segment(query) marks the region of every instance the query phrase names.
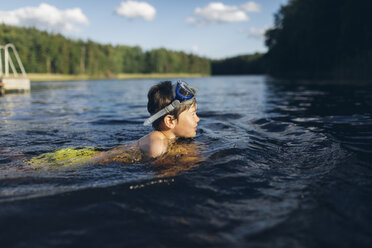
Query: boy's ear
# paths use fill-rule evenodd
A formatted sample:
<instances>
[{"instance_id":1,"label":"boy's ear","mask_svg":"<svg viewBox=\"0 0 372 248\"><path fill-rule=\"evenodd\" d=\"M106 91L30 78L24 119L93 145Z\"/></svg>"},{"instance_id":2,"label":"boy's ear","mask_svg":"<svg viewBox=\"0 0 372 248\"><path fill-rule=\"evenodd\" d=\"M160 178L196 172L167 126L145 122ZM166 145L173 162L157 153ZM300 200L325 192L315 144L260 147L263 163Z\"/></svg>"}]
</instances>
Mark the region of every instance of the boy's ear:
<instances>
[{"instance_id":1,"label":"boy's ear","mask_svg":"<svg viewBox=\"0 0 372 248\"><path fill-rule=\"evenodd\" d=\"M164 123L166 127L171 129L175 127L176 125L177 120L171 115L166 115L164 118Z\"/></svg>"}]
</instances>

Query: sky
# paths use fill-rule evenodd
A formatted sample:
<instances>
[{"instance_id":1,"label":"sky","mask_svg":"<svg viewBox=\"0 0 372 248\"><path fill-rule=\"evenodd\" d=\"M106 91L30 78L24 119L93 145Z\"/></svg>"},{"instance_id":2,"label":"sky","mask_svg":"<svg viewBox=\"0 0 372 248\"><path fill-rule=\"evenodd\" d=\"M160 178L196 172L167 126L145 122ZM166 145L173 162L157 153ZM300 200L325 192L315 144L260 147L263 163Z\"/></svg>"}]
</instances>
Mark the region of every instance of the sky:
<instances>
[{"instance_id":1,"label":"sky","mask_svg":"<svg viewBox=\"0 0 372 248\"><path fill-rule=\"evenodd\" d=\"M216 59L267 51L264 42L264 31L273 26L275 13L279 10L280 6L286 4L289 0L256 0L252 1L242 0L186 0L182 1L172 0L100 0L14 0L0 2L0 23L25 27L34 27L54 33L60 33L67 37L74 39L90 40L104 44L138 46L145 50L160 48L191 53L201 56Z\"/></svg>"}]
</instances>

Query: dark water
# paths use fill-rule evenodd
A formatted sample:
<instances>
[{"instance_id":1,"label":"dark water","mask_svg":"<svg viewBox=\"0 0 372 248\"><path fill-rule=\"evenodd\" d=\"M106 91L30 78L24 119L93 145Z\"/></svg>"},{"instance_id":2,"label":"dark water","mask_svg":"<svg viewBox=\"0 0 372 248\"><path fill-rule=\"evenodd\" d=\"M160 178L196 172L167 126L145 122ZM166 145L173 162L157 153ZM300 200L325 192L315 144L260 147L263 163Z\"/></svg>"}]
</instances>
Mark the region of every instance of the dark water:
<instances>
[{"instance_id":1,"label":"dark water","mask_svg":"<svg viewBox=\"0 0 372 248\"><path fill-rule=\"evenodd\" d=\"M44 153L67 147L92 147L107 149L136 140L151 130L141 124L148 115L146 111L146 92L156 80L143 80L33 83L31 94L9 95L0 98L0 247L263 247L369 247L372 241L372 88L366 85L337 84L291 84L271 82L264 77L243 76L239 77L214 77L185 80L199 88L198 109L201 119L194 143L202 148L204 160L191 168L170 177L159 178L157 169L148 164L109 164L33 170L23 164L23 160Z\"/></svg>"}]
</instances>

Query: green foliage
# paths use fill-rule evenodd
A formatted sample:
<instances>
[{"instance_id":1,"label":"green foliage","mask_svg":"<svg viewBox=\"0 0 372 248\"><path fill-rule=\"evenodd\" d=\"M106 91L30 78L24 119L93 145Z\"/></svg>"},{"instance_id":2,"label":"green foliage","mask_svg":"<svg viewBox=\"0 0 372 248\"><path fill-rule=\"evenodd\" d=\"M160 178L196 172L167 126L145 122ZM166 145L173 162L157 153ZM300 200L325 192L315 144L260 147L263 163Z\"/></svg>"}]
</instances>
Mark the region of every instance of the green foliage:
<instances>
[{"instance_id":1,"label":"green foliage","mask_svg":"<svg viewBox=\"0 0 372 248\"><path fill-rule=\"evenodd\" d=\"M0 44L4 45L8 43L14 43L21 58L26 71L32 73L50 73L73 74L104 75L109 77L119 73L191 73L210 74L210 60L206 58L202 58L191 54L186 54L182 52L170 51L163 48L144 52L140 47L137 47L104 45L90 41L73 40L66 38L59 34L53 34L32 28L24 28L16 27L0 24Z\"/></svg>"},{"instance_id":2,"label":"green foliage","mask_svg":"<svg viewBox=\"0 0 372 248\"><path fill-rule=\"evenodd\" d=\"M263 59L263 54L257 53L250 55L245 55L228 58L220 60L212 60L212 74L215 75L241 74L265 74L265 65Z\"/></svg>"},{"instance_id":3,"label":"green foliage","mask_svg":"<svg viewBox=\"0 0 372 248\"><path fill-rule=\"evenodd\" d=\"M288 78L329 79L361 79L366 80L372 78L370 71L372 67L372 33L370 29L371 20L370 15L370 1L334 0L291 0L287 5L283 6L275 16L275 26L266 33L266 44L270 51L265 55L269 68L269 73L275 76Z\"/></svg>"},{"instance_id":4,"label":"green foliage","mask_svg":"<svg viewBox=\"0 0 372 248\"><path fill-rule=\"evenodd\" d=\"M197 56L190 54L186 54L183 52L170 51L163 48L159 49L155 49L145 53L145 57L147 62L148 67L146 68L145 72L166 73L181 73L185 72L192 73L197 73L210 74L210 60L205 58L201 58Z\"/></svg>"}]
</instances>

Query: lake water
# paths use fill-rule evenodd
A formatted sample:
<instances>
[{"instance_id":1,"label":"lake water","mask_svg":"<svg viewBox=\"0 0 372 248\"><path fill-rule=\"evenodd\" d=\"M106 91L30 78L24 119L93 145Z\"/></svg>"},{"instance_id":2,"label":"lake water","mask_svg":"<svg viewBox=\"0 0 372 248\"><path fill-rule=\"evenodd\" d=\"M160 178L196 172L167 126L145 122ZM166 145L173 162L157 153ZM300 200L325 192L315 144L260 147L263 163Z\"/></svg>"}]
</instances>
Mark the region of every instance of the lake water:
<instances>
[{"instance_id":1,"label":"lake water","mask_svg":"<svg viewBox=\"0 0 372 248\"><path fill-rule=\"evenodd\" d=\"M200 149L203 159L195 164L185 165L171 174L164 174L164 169L145 162L133 164L115 163L33 169L22 162L38 155L69 147L92 147L104 150L136 140L151 131L151 127L141 125L148 116L146 109L148 88L159 80L106 80L71 82L32 83L32 91L27 94L11 94L0 97L0 239L2 247L255 247L369 247L372 239L372 86L353 84L295 84L275 82L263 76L234 76L184 79L199 89L197 100L200 120L197 135L190 143Z\"/></svg>"}]
</instances>

